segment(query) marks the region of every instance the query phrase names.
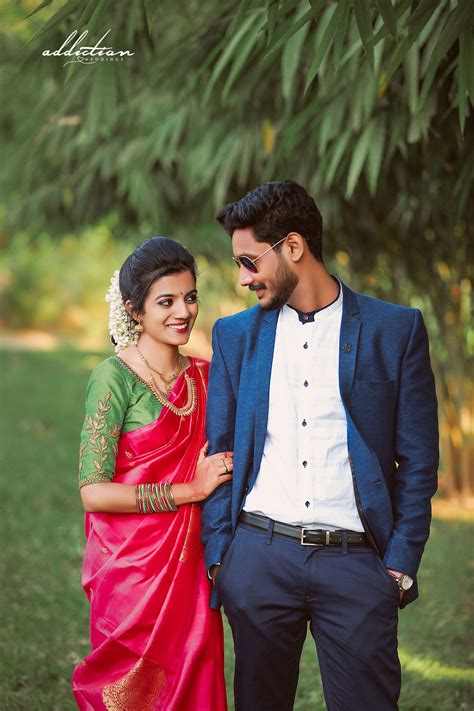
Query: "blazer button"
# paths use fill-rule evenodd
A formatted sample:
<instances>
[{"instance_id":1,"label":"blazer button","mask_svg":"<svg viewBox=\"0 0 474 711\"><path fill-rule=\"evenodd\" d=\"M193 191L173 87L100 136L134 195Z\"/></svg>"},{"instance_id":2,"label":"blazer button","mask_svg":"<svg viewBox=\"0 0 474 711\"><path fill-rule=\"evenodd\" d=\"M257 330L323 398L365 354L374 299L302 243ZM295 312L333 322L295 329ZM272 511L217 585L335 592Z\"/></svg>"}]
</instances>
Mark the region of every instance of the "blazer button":
<instances>
[{"instance_id":1,"label":"blazer button","mask_svg":"<svg viewBox=\"0 0 474 711\"><path fill-rule=\"evenodd\" d=\"M244 493L248 493L249 489L249 486L246 486L244 489Z\"/></svg>"}]
</instances>

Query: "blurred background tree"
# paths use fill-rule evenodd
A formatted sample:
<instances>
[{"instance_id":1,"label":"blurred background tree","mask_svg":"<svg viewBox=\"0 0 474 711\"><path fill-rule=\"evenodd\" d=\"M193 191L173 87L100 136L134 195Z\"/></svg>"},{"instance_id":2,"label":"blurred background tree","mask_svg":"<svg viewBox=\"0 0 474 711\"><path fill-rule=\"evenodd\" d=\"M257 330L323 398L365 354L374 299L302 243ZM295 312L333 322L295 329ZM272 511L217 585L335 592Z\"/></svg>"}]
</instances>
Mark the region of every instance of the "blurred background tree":
<instances>
[{"instance_id":1,"label":"blurred background tree","mask_svg":"<svg viewBox=\"0 0 474 711\"><path fill-rule=\"evenodd\" d=\"M61 313L68 314L70 329L87 329L93 298L131 245L152 234L171 234L190 246L200 257L207 308L203 325L208 330L214 317L246 306L245 296L239 296L228 260L228 239L211 221L215 207L266 180L290 177L304 184L315 197L326 220L326 260L351 286L379 297L421 307L429 328L440 401L443 453L443 488L451 494L468 496L474 494L472 272L474 146L472 108L474 97L474 0L310 0L229 1L70 0L0 4L6 19L1 36L0 86L4 97L0 135L5 168L0 182L3 258L4 326L11 328L20 324L64 328ZM87 32L91 45L110 29L106 44L135 53L122 61L64 65L64 57L42 57L44 49L57 50L72 31ZM41 295L61 282L68 309L35 308ZM57 272L33 267L41 263L59 263ZM25 298L28 285L36 298Z\"/></svg>"}]
</instances>

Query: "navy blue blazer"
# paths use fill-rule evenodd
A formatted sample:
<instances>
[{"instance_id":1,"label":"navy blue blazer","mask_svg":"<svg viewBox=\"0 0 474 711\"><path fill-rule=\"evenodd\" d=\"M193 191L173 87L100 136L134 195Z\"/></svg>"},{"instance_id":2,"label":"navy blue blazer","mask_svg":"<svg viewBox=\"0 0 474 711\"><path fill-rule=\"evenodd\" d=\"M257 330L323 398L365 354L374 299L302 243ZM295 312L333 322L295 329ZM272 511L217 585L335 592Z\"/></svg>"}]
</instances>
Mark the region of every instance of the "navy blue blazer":
<instances>
[{"instance_id":1,"label":"navy blue blazer","mask_svg":"<svg viewBox=\"0 0 474 711\"><path fill-rule=\"evenodd\" d=\"M339 373L340 391L347 418L347 440L357 505L366 532L387 567L404 572L415 578L429 531L431 516L430 500L437 488L438 446L437 403L426 330L419 310L388 303L353 292L343 284L343 310L340 338ZM278 311L265 311L256 306L239 314L218 320L213 328L213 356L211 364L207 410L207 434L210 454L224 450L234 451L234 470L233 481L218 488L202 505L202 538L207 568L222 561L233 535L247 494L252 488L260 467L267 427L270 380ZM404 598L404 605L416 598L418 593L416 583ZM215 588L210 600L213 608L220 603Z\"/></svg>"}]
</instances>

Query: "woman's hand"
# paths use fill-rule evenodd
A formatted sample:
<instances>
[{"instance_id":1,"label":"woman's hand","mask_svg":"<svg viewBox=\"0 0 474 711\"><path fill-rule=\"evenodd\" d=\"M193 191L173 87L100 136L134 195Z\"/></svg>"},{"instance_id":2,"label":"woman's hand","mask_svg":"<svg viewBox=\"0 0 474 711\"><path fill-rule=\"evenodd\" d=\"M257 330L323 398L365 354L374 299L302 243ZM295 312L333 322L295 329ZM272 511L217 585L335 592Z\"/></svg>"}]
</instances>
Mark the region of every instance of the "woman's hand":
<instances>
[{"instance_id":1,"label":"woman's hand","mask_svg":"<svg viewBox=\"0 0 474 711\"><path fill-rule=\"evenodd\" d=\"M206 456L208 448L207 441L200 451L196 469L196 473L192 483L195 488L196 500L201 501L205 499L220 485L232 479L233 461L233 452L223 452L214 454L210 456Z\"/></svg>"}]
</instances>

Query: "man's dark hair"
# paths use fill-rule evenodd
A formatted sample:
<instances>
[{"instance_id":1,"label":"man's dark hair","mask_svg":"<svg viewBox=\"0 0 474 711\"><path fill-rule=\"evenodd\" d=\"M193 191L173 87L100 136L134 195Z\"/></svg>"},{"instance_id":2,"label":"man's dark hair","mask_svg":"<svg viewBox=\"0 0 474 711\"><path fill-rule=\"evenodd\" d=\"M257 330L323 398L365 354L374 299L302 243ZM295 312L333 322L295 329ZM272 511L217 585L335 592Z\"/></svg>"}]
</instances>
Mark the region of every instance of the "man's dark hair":
<instances>
[{"instance_id":1,"label":"man's dark hair","mask_svg":"<svg viewBox=\"0 0 474 711\"><path fill-rule=\"evenodd\" d=\"M263 183L238 201L227 204L217 212L216 219L230 235L238 228L252 228L256 241L274 244L290 232L298 232L306 241L312 254L319 262L323 262L322 251L322 217L313 199L302 186L290 180Z\"/></svg>"},{"instance_id":2,"label":"man's dark hair","mask_svg":"<svg viewBox=\"0 0 474 711\"><path fill-rule=\"evenodd\" d=\"M196 280L196 264L193 256L185 247L175 240L165 237L153 237L141 243L125 261L120 270L119 285L124 304L128 299L132 302L134 310L139 313L143 313L144 303L150 289L156 280L166 275L189 271Z\"/></svg>"}]
</instances>

